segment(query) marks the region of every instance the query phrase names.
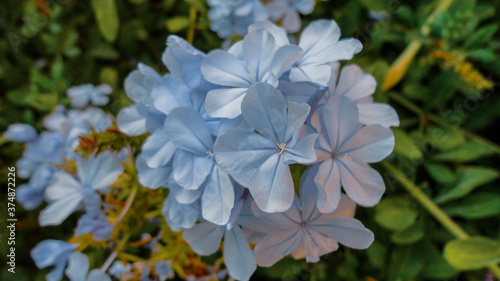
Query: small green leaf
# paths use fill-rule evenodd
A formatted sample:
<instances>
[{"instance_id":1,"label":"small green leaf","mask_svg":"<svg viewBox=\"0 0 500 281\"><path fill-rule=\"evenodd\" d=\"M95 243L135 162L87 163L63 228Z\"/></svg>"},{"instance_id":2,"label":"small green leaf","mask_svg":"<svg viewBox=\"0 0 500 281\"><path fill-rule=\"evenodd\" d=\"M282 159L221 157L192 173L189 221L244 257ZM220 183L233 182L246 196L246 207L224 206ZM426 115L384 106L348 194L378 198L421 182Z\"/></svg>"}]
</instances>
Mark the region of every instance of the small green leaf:
<instances>
[{"instance_id":1,"label":"small green leaf","mask_svg":"<svg viewBox=\"0 0 500 281\"><path fill-rule=\"evenodd\" d=\"M483 167L470 167L458 171L458 181L455 187L436 197L435 200L438 203L442 203L447 202L454 199L460 198L468 194L473 190L478 187L488 183L492 181L498 177L498 172L494 169Z\"/></svg>"},{"instance_id":2,"label":"small green leaf","mask_svg":"<svg viewBox=\"0 0 500 281\"><path fill-rule=\"evenodd\" d=\"M376 267L381 269L384 265L386 260L387 252L387 247L381 243L377 241L374 241L366 251L371 264Z\"/></svg>"},{"instance_id":3,"label":"small green leaf","mask_svg":"<svg viewBox=\"0 0 500 281\"><path fill-rule=\"evenodd\" d=\"M425 265L425 256L426 254L420 245L421 243L411 245L401 246L396 247L392 252L391 259L388 272L389 276L388 280L413 280L422 270Z\"/></svg>"},{"instance_id":4,"label":"small green leaf","mask_svg":"<svg viewBox=\"0 0 500 281\"><path fill-rule=\"evenodd\" d=\"M457 239L451 241L446 244L444 250L444 257L452 266L459 270L470 270L482 268L492 263L500 262L500 243L497 241L490 238L478 236L475 236L465 240Z\"/></svg>"},{"instance_id":5,"label":"small green leaf","mask_svg":"<svg viewBox=\"0 0 500 281\"><path fill-rule=\"evenodd\" d=\"M421 219L409 227L401 231L393 233L391 236L391 241L396 244L411 244L416 242L423 238L424 234L424 228L422 220Z\"/></svg>"},{"instance_id":6,"label":"small green leaf","mask_svg":"<svg viewBox=\"0 0 500 281\"><path fill-rule=\"evenodd\" d=\"M438 183L445 185L451 184L455 182L457 179L457 177L453 171L447 166L443 164L440 164L432 162L427 162L429 163L425 163L425 167L430 176Z\"/></svg>"},{"instance_id":7,"label":"small green leaf","mask_svg":"<svg viewBox=\"0 0 500 281\"><path fill-rule=\"evenodd\" d=\"M381 201L375 208L375 219L378 224L390 230L399 231L403 230L411 226L415 221L418 215L418 211L406 200L402 198L388 198Z\"/></svg>"},{"instance_id":8,"label":"small green leaf","mask_svg":"<svg viewBox=\"0 0 500 281\"><path fill-rule=\"evenodd\" d=\"M483 143L477 142L468 142L460 145L452 149L436 154L433 158L437 160L443 161L464 162L468 162L476 160L482 157L491 155L495 152L493 148Z\"/></svg>"},{"instance_id":9,"label":"small green leaf","mask_svg":"<svg viewBox=\"0 0 500 281\"><path fill-rule=\"evenodd\" d=\"M422 159L423 155L419 148L415 144L412 138L410 138L403 130L396 128L392 128L395 138L395 143L394 152L413 160L417 160Z\"/></svg>"},{"instance_id":10,"label":"small green leaf","mask_svg":"<svg viewBox=\"0 0 500 281\"><path fill-rule=\"evenodd\" d=\"M189 27L192 23L190 19L185 17L175 17L168 20L167 21L167 27L170 32L175 33L183 30Z\"/></svg>"},{"instance_id":11,"label":"small green leaf","mask_svg":"<svg viewBox=\"0 0 500 281\"><path fill-rule=\"evenodd\" d=\"M495 216L500 214L500 195L498 194L484 192L486 193L473 194L463 199L462 201L443 206L442 210L449 215L461 217L468 219L477 219Z\"/></svg>"},{"instance_id":12,"label":"small green leaf","mask_svg":"<svg viewBox=\"0 0 500 281\"><path fill-rule=\"evenodd\" d=\"M499 24L491 24L485 26L481 28L464 43L464 48L477 47L478 47L490 41L493 36L497 31L499 26L497 25Z\"/></svg>"},{"instance_id":13,"label":"small green leaf","mask_svg":"<svg viewBox=\"0 0 500 281\"><path fill-rule=\"evenodd\" d=\"M451 266L444 258L438 249L432 243L427 243L425 249L427 260L424 270L422 272L422 276L428 279L447 280L453 277L458 274L458 271Z\"/></svg>"},{"instance_id":14,"label":"small green leaf","mask_svg":"<svg viewBox=\"0 0 500 281\"><path fill-rule=\"evenodd\" d=\"M112 43L117 39L119 27L119 18L117 13L115 0L91 0L91 2L95 17L101 34L108 42Z\"/></svg>"},{"instance_id":15,"label":"small green leaf","mask_svg":"<svg viewBox=\"0 0 500 281\"><path fill-rule=\"evenodd\" d=\"M476 50L472 50L467 53L467 57L468 59L475 60L487 63L492 62L495 60L495 53L493 50L489 49L474 49Z\"/></svg>"},{"instance_id":16,"label":"small green leaf","mask_svg":"<svg viewBox=\"0 0 500 281\"><path fill-rule=\"evenodd\" d=\"M457 129L453 128L445 128L431 125L427 127L427 137L432 141L432 145L436 148L440 150L449 150L454 148L464 143L465 141L465 137L463 132Z\"/></svg>"}]
</instances>

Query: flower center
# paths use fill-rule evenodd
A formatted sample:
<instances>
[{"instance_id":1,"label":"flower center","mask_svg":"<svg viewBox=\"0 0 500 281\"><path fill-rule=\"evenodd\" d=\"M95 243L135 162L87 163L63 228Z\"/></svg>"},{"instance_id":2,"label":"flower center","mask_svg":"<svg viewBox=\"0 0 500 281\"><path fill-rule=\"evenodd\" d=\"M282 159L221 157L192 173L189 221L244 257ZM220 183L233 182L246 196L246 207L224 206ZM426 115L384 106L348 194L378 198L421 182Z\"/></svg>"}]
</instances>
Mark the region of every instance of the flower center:
<instances>
[{"instance_id":1,"label":"flower center","mask_svg":"<svg viewBox=\"0 0 500 281\"><path fill-rule=\"evenodd\" d=\"M287 151L286 143L280 143L278 144L277 145L277 151L278 151L280 155Z\"/></svg>"},{"instance_id":2,"label":"flower center","mask_svg":"<svg viewBox=\"0 0 500 281\"><path fill-rule=\"evenodd\" d=\"M212 160L214 157L214 153L211 151L209 150L206 152L207 154L206 158L209 158L209 156Z\"/></svg>"}]
</instances>

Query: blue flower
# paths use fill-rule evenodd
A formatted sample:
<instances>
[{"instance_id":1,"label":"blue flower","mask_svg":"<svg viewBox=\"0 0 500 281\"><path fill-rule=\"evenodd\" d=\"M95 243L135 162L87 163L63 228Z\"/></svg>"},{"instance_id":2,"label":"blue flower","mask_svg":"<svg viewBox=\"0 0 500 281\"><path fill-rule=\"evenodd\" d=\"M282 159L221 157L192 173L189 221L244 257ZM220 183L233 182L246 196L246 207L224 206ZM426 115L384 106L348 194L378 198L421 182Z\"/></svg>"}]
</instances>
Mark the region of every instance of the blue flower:
<instances>
[{"instance_id":1,"label":"blue flower","mask_svg":"<svg viewBox=\"0 0 500 281\"><path fill-rule=\"evenodd\" d=\"M27 124L12 124L14 125L10 125L5 133L5 136L9 139L16 142L28 143L31 142L36 141L38 137L38 135L36 131L31 125Z\"/></svg>"},{"instance_id":2,"label":"blue flower","mask_svg":"<svg viewBox=\"0 0 500 281\"><path fill-rule=\"evenodd\" d=\"M39 243L35 248L31 250L31 256L35 263L38 268L44 268L50 266L55 266L54 268L46 277L48 281L57 281L61 279L63 275L63 271L67 264L70 256L77 247L77 244L68 243L64 241L51 239L49 240L45 240Z\"/></svg>"},{"instance_id":3,"label":"blue flower","mask_svg":"<svg viewBox=\"0 0 500 281\"><path fill-rule=\"evenodd\" d=\"M211 29L217 33L222 38L228 38L234 35L246 35L249 26L254 23L259 21L268 19L268 15L266 10L262 3L258 0L208 0L209 9L208 16L211 22Z\"/></svg>"},{"instance_id":4,"label":"blue flower","mask_svg":"<svg viewBox=\"0 0 500 281\"><path fill-rule=\"evenodd\" d=\"M299 104L291 102L287 105L281 93L272 86L265 83L260 83L253 86L245 97L242 104L242 114L245 119L257 132L241 129L233 129L229 130L218 138L215 145L215 156L217 163L237 181L249 189L259 207L266 212L279 212L286 211L292 204L294 192L293 181L287 164L300 163L311 163L317 158L313 148L317 135L313 133L298 140L300 131L309 112L310 108L307 104Z\"/></svg>"},{"instance_id":5,"label":"blue flower","mask_svg":"<svg viewBox=\"0 0 500 281\"><path fill-rule=\"evenodd\" d=\"M113 226L109 224L106 215L103 211L99 211L96 215L84 214L78 221L77 226L75 232L75 237L88 233L93 233L93 240L98 241L102 241L106 240L111 236L111 232L113 228Z\"/></svg>"},{"instance_id":6,"label":"blue flower","mask_svg":"<svg viewBox=\"0 0 500 281\"><path fill-rule=\"evenodd\" d=\"M283 213L266 213L256 208L252 208L255 218L251 220L241 221L243 227L257 228L265 234L255 247L255 258L258 265L263 266L270 266L290 253L295 259L306 258L306 262L318 262L321 256L334 251L338 249L338 242L348 247L358 249L366 249L374 240L373 233L367 229L357 220L352 218L356 206L353 201L342 195L338 208L333 213L323 214L317 209L316 204L318 195L314 183L314 174L306 171L301 180L300 199L297 199L290 209Z\"/></svg>"},{"instance_id":7,"label":"blue flower","mask_svg":"<svg viewBox=\"0 0 500 281\"><path fill-rule=\"evenodd\" d=\"M356 102L359 112L359 122L365 125L376 124L386 127L395 126L399 126L399 119L397 113L390 105L381 103L374 103L372 96L376 89L376 81L372 75L363 72L363 70L358 66L354 64L343 66L338 76L338 65L332 66L332 75L330 80L328 83L328 91L324 98L326 100L333 95L338 95L346 97Z\"/></svg>"},{"instance_id":8,"label":"blue flower","mask_svg":"<svg viewBox=\"0 0 500 281\"><path fill-rule=\"evenodd\" d=\"M288 31L293 33L299 31L301 26L301 22L300 18L299 13L306 15L311 13L314 9L315 1L313 0L271 0L267 3L266 7L269 12L271 19L274 21L282 20L282 24Z\"/></svg>"},{"instance_id":9,"label":"blue flower","mask_svg":"<svg viewBox=\"0 0 500 281\"><path fill-rule=\"evenodd\" d=\"M332 212L336 207L340 199L341 185L349 197L362 206L373 206L379 201L385 190L384 182L380 174L366 163L372 163L380 161L386 157L392 152L395 140L392 131L379 125L360 126L359 115L356 103L347 98L336 95L329 98L325 105L318 109L311 118L311 123L320 135L315 146L318 162L308 169L317 169L315 180L319 191L318 208L323 212Z\"/></svg>"},{"instance_id":10,"label":"blue flower","mask_svg":"<svg viewBox=\"0 0 500 281\"><path fill-rule=\"evenodd\" d=\"M58 225L63 221L83 203L88 214L92 216L97 215L100 208L101 200L97 190L105 192L109 185L115 182L124 169L120 162L115 156L108 152L103 152L96 157L90 156L88 160L80 159L77 162L78 177L76 178L69 174L60 172L57 176L57 181L46 189L45 195L50 203L40 214L40 225L44 226L49 225Z\"/></svg>"},{"instance_id":11,"label":"blue flower","mask_svg":"<svg viewBox=\"0 0 500 281\"><path fill-rule=\"evenodd\" d=\"M90 101L93 105L100 106L105 105L109 102L109 98L107 95L111 94L112 90L110 86L106 84L102 84L96 87L91 84L83 84L85 85L76 86L68 89L67 94L71 99L71 104L73 107L82 108L88 105Z\"/></svg>"},{"instance_id":12,"label":"blue flower","mask_svg":"<svg viewBox=\"0 0 500 281\"><path fill-rule=\"evenodd\" d=\"M278 78L286 71L288 71L299 56L302 51L296 46L292 45L278 46L276 41L272 34L263 28L252 30L241 43L234 46L234 49L241 48L241 54L242 60L238 58L236 50L230 51L215 50L208 54L204 59L201 65L201 70L206 80L217 85L224 86L226 88L216 89L209 92L206 99L206 108L211 117L237 118L241 113L241 103L251 85L260 82L266 82L276 87L278 84Z\"/></svg>"},{"instance_id":13,"label":"blue flower","mask_svg":"<svg viewBox=\"0 0 500 281\"><path fill-rule=\"evenodd\" d=\"M198 190L203 184L202 205L202 214L205 219L217 224L226 224L229 219L231 209L234 203L234 194L233 185L228 175L220 169L213 159L214 153L214 145L213 138L204 120L196 110L190 107L180 107L171 111L165 122L165 134L177 148L173 161L172 178L183 188L189 190Z\"/></svg>"},{"instance_id":14,"label":"blue flower","mask_svg":"<svg viewBox=\"0 0 500 281\"><path fill-rule=\"evenodd\" d=\"M155 264L155 271L158 277L159 281L164 281L170 278L173 278L174 276L174 272L171 267L171 261L161 261Z\"/></svg>"},{"instance_id":15,"label":"blue flower","mask_svg":"<svg viewBox=\"0 0 500 281\"><path fill-rule=\"evenodd\" d=\"M329 63L351 59L353 55L359 53L362 48L362 44L356 39L351 38L347 39L339 40L340 36L340 29L335 21L331 20L317 20L310 23L303 31L300 38L298 46L303 50L302 56L294 66L290 73L289 78L291 82L312 82L323 85L327 84L331 76L331 68Z\"/></svg>"},{"instance_id":16,"label":"blue flower","mask_svg":"<svg viewBox=\"0 0 500 281\"><path fill-rule=\"evenodd\" d=\"M240 280L248 280L256 269L256 263L252 251L242 230L238 224L229 230L224 226L220 226L207 222L203 222L183 231L184 239L197 254L206 256L214 253L219 249L222 238L224 237L224 246L223 253L226 266L231 277Z\"/></svg>"},{"instance_id":17,"label":"blue flower","mask_svg":"<svg viewBox=\"0 0 500 281\"><path fill-rule=\"evenodd\" d=\"M94 269L89 272L89 258L85 255L80 252L73 252L69 258L68 266L65 271L66 276L68 277L70 281L111 281L111 277L99 269Z\"/></svg>"}]
</instances>

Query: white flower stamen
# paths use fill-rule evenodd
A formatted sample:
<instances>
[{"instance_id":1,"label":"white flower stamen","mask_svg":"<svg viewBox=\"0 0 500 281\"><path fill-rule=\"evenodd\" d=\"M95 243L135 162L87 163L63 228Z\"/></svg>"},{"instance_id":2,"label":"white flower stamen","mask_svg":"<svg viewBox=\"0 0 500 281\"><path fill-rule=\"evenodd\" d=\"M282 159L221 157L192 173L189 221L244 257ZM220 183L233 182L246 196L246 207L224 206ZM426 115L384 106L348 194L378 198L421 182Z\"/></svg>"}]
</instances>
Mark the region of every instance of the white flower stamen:
<instances>
[{"instance_id":1,"label":"white flower stamen","mask_svg":"<svg viewBox=\"0 0 500 281\"><path fill-rule=\"evenodd\" d=\"M285 143L281 143L277 144L277 151L278 151L280 155L287 151L287 146L286 148L287 144Z\"/></svg>"},{"instance_id":2,"label":"white flower stamen","mask_svg":"<svg viewBox=\"0 0 500 281\"><path fill-rule=\"evenodd\" d=\"M206 152L207 154L206 158L209 158L209 156L212 160L214 157L214 153L211 151L209 150Z\"/></svg>"}]
</instances>

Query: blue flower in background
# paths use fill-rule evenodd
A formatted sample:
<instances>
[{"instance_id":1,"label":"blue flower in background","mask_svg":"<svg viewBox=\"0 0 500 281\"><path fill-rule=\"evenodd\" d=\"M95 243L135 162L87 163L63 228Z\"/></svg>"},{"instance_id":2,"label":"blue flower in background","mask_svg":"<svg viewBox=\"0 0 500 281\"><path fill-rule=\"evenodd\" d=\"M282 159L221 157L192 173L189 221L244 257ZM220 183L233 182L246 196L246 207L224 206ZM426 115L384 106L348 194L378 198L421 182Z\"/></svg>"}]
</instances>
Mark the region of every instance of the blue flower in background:
<instances>
[{"instance_id":1,"label":"blue flower in background","mask_svg":"<svg viewBox=\"0 0 500 281\"><path fill-rule=\"evenodd\" d=\"M357 104L350 99L336 95L329 98L325 105L318 109L311 118L311 125L317 130L319 137L315 146L318 161L308 169L317 170L315 181L319 191L318 204L320 211L327 213L336 209L340 199L341 185L350 198L362 206L373 206L379 201L386 188L382 178L379 173L367 164L381 161L392 152L395 140L392 131L379 125L360 126Z\"/></svg>"},{"instance_id":2,"label":"blue flower in background","mask_svg":"<svg viewBox=\"0 0 500 281\"><path fill-rule=\"evenodd\" d=\"M233 51L229 51L215 50L208 54L204 59L201 65L201 70L206 80L217 85L224 86L224 88L212 90L208 94L206 100L206 108L209 115L214 117L237 118L241 113L241 103L249 88L254 84L260 82L266 82L276 87L278 84L278 79L286 70L287 72L300 55L301 51L297 46L291 45L279 46L272 34L263 28L254 30L247 35L240 44L236 44ZM242 59L238 58L240 50ZM239 51L235 52L237 48Z\"/></svg>"},{"instance_id":3,"label":"blue flower in background","mask_svg":"<svg viewBox=\"0 0 500 281\"><path fill-rule=\"evenodd\" d=\"M306 262L318 262L321 256L338 249L338 242L348 247L358 249L367 249L374 239L374 234L364 227L361 222L353 218L355 207L354 202L347 197L343 196L338 207L334 212L326 214L320 213L316 206L318 195L314 186L314 174L306 171L301 179L300 198L296 200L290 209L282 213L266 213L257 208L252 208L255 218L241 221L243 227L256 228L264 232L265 236L255 245L255 258L258 265L263 266L271 266L285 256L291 254L295 259L306 258Z\"/></svg>"},{"instance_id":4,"label":"blue flower in background","mask_svg":"<svg viewBox=\"0 0 500 281\"><path fill-rule=\"evenodd\" d=\"M101 200L97 190L105 192L109 185L115 182L124 169L119 160L109 152L103 152L96 157L90 156L88 160L80 158L77 162L77 178L69 174L61 172L57 176L57 181L47 188L45 194L50 203L40 214L40 225L44 226L49 225L58 225L68 217L73 212L79 208L82 203L85 207L86 212L91 216L97 215L101 204Z\"/></svg>"},{"instance_id":5,"label":"blue flower in background","mask_svg":"<svg viewBox=\"0 0 500 281\"><path fill-rule=\"evenodd\" d=\"M85 255L80 252L74 252L69 256L68 266L65 271L66 276L68 277L70 281L111 281L111 277L99 269L94 269L89 272L89 258Z\"/></svg>"},{"instance_id":6,"label":"blue flower in background","mask_svg":"<svg viewBox=\"0 0 500 281\"><path fill-rule=\"evenodd\" d=\"M108 222L107 217L104 211L99 211L97 214L93 215L88 214L84 214L78 221L77 226L75 232L75 237L88 233L92 233L94 241L104 241L108 239L111 235L112 230L113 226Z\"/></svg>"},{"instance_id":7,"label":"blue flower in background","mask_svg":"<svg viewBox=\"0 0 500 281\"><path fill-rule=\"evenodd\" d=\"M283 25L287 30L289 32L293 33L299 31L301 27L301 22L300 18L299 13L306 15L312 13L315 4L315 0L271 0L265 5L270 15L270 18L275 22L281 20Z\"/></svg>"},{"instance_id":8,"label":"blue flower in background","mask_svg":"<svg viewBox=\"0 0 500 281\"><path fill-rule=\"evenodd\" d=\"M286 211L292 204L294 193L293 183L288 164L301 163L311 163L317 158L313 148L317 135L313 133L298 140L301 128L311 108L306 104L286 103L281 93L272 86L265 83L260 83L253 86L245 97L242 104L242 114L245 119L257 132L237 128L229 130L218 138L215 145L215 156L217 163L237 181L249 189L257 204L261 209L267 212L279 212Z\"/></svg>"},{"instance_id":9,"label":"blue flower in background","mask_svg":"<svg viewBox=\"0 0 500 281\"><path fill-rule=\"evenodd\" d=\"M38 135L36 131L31 125L27 124L12 124L14 125L10 125L5 133L5 136L9 139L16 142L28 143L31 142L36 141L38 137Z\"/></svg>"},{"instance_id":10,"label":"blue flower in background","mask_svg":"<svg viewBox=\"0 0 500 281\"><path fill-rule=\"evenodd\" d=\"M67 94L71 99L71 105L77 108L81 108L85 107L90 103L96 106L101 106L105 105L109 102L109 98L107 95L111 94L112 90L110 86L106 84L102 84L96 87L91 84L84 84L82 85L73 87L68 89Z\"/></svg>"},{"instance_id":11,"label":"blue flower in background","mask_svg":"<svg viewBox=\"0 0 500 281\"><path fill-rule=\"evenodd\" d=\"M50 266L55 266L53 270L48 274L47 273L46 277L48 281L58 281L62 278L64 269L68 262L69 257L77 247L77 244L69 243L64 241L58 240L48 239L50 240L45 240L39 243L36 247L31 250L31 256L35 263L38 268L44 268Z\"/></svg>"},{"instance_id":12,"label":"blue flower in background","mask_svg":"<svg viewBox=\"0 0 500 281\"><path fill-rule=\"evenodd\" d=\"M246 35L250 25L259 21L268 19L269 16L265 7L259 0L208 0L209 9L208 16L211 22L211 29L217 33L222 38L228 38L234 35Z\"/></svg>"}]
</instances>

